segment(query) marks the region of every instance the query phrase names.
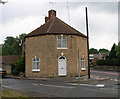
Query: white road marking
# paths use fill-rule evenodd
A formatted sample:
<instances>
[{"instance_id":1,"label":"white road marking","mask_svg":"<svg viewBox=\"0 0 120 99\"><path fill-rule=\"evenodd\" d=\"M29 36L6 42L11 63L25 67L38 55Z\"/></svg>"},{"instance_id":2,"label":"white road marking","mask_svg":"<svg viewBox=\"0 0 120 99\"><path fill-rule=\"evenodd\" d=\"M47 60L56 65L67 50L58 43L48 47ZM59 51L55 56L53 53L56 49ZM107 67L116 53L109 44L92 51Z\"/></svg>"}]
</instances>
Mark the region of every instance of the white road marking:
<instances>
[{"instance_id":1,"label":"white road marking","mask_svg":"<svg viewBox=\"0 0 120 99\"><path fill-rule=\"evenodd\" d=\"M79 85L76 83L67 83L65 84L74 85Z\"/></svg>"},{"instance_id":2,"label":"white road marking","mask_svg":"<svg viewBox=\"0 0 120 99\"><path fill-rule=\"evenodd\" d=\"M32 83L32 85L38 86L39 84Z\"/></svg>"},{"instance_id":3,"label":"white road marking","mask_svg":"<svg viewBox=\"0 0 120 99\"><path fill-rule=\"evenodd\" d=\"M89 84L80 84L72 83L68 83L66 84L73 85L77 85L86 86L99 87L104 87L104 84L93 85Z\"/></svg>"},{"instance_id":4,"label":"white road marking","mask_svg":"<svg viewBox=\"0 0 120 99\"><path fill-rule=\"evenodd\" d=\"M43 84L39 84L42 86L46 86L53 87L66 88L77 88L75 87L63 86L51 85Z\"/></svg>"},{"instance_id":5,"label":"white road marking","mask_svg":"<svg viewBox=\"0 0 120 99\"><path fill-rule=\"evenodd\" d=\"M104 87L104 84L97 84L99 85L94 85L97 87Z\"/></svg>"},{"instance_id":6,"label":"white road marking","mask_svg":"<svg viewBox=\"0 0 120 99\"><path fill-rule=\"evenodd\" d=\"M84 84L80 84L78 85L87 86L94 86L96 85Z\"/></svg>"},{"instance_id":7,"label":"white road marking","mask_svg":"<svg viewBox=\"0 0 120 99\"><path fill-rule=\"evenodd\" d=\"M119 80L115 79L113 80L117 81Z\"/></svg>"}]
</instances>

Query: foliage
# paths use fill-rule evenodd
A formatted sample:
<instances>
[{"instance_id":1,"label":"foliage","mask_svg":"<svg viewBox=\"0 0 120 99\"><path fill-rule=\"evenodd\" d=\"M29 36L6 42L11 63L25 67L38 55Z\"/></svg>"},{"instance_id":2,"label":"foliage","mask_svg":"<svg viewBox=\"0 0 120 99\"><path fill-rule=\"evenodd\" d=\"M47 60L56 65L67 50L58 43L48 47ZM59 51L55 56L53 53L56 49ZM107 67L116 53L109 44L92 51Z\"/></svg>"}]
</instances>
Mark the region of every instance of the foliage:
<instances>
[{"instance_id":1,"label":"foliage","mask_svg":"<svg viewBox=\"0 0 120 99\"><path fill-rule=\"evenodd\" d=\"M119 41L118 45L114 44L113 45L110 51L109 56L108 55L106 60L97 60L96 63L97 65L101 65L112 66L120 66L120 43Z\"/></svg>"},{"instance_id":2,"label":"foliage","mask_svg":"<svg viewBox=\"0 0 120 99\"><path fill-rule=\"evenodd\" d=\"M116 53L116 44L114 43L110 51L108 58L109 59L117 58Z\"/></svg>"},{"instance_id":3,"label":"foliage","mask_svg":"<svg viewBox=\"0 0 120 99\"><path fill-rule=\"evenodd\" d=\"M2 44L2 55L13 55L13 49L14 37L6 37L5 41L4 39L4 44Z\"/></svg>"},{"instance_id":4,"label":"foliage","mask_svg":"<svg viewBox=\"0 0 120 99\"><path fill-rule=\"evenodd\" d=\"M116 55L120 61L120 42L119 42L117 47L116 48Z\"/></svg>"},{"instance_id":5,"label":"foliage","mask_svg":"<svg viewBox=\"0 0 120 99\"><path fill-rule=\"evenodd\" d=\"M109 52L109 50L107 49L102 48L104 49L99 49L99 52Z\"/></svg>"},{"instance_id":6,"label":"foliage","mask_svg":"<svg viewBox=\"0 0 120 99\"><path fill-rule=\"evenodd\" d=\"M98 54L99 53L97 49L91 48L89 51L90 54Z\"/></svg>"},{"instance_id":7,"label":"foliage","mask_svg":"<svg viewBox=\"0 0 120 99\"><path fill-rule=\"evenodd\" d=\"M22 35L18 35L20 36L15 38L13 37L6 37L5 41L4 39L4 44L2 44L2 54L3 56L8 55L22 55L22 48L24 37L26 34L20 34ZM0 55L1 55L1 54L0 53Z\"/></svg>"},{"instance_id":8,"label":"foliage","mask_svg":"<svg viewBox=\"0 0 120 99\"><path fill-rule=\"evenodd\" d=\"M25 73L25 56L20 58L19 58L17 62L16 63L11 65L11 70L13 75L18 75L22 72Z\"/></svg>"},{"instance_id":9,"label":"foliage","mask_svg":"<svg viewBox=\"0 0 120 99\"><path fill-rule=\"evenodd\" d=\"M102 65L107 66L119 66L118 61L118 59L110 59L108 60L97 60L96 63L97 65L101 65L102 67Z\"/></svg>"}]
</instances>

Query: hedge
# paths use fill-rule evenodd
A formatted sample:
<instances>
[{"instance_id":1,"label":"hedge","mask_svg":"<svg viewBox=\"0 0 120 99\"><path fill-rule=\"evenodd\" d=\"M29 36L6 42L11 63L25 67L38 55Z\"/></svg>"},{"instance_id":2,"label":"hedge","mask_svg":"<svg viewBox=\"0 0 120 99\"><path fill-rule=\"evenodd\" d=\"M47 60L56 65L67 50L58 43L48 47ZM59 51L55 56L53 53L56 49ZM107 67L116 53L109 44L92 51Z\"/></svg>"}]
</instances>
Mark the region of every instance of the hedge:
<instances>
[{"instance_id":1,"label":"hedge","mask_svg":"<svg viewBox=\"0 0 120 99\"><path fill-rule=\"evenodd\" d=\"M97 65L101 65L102 67L102 65L109 66L120 66L120 61L116 58L112 59L104 60L97 60L96 63Z\"/></svg>"}]
</instances>

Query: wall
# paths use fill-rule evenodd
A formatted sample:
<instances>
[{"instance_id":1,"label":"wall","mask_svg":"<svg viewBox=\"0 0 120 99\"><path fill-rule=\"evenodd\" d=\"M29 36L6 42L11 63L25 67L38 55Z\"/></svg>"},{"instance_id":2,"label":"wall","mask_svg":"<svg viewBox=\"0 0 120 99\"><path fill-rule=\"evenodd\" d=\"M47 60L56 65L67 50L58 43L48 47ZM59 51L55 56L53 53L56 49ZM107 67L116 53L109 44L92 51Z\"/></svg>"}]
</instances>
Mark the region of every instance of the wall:
<instances>
[{"instance_id":1,"label":"wall","mask_svg":"<svg viewBox=\"0 0 120 99\"><path fill-rule=\"evenodd\" d=\"M6 73L11 73L11 65L8 65L2 64L2 69L6 71L8 72Z\"/></svg>"},{"instance_id":2,"label":"wall","mask_svg":"<svg viewBox=\"0 0 120 99\"><path fill-rule=\"evenodd\" d=\"M87 46L87 39L86 38L78 37L77 38L77 51L79 47L79 55L80 67L81 77L83 75L87 75L88 73L88 59ZM81 70L81 58L84 57L85 59L85 69L87 70ZM77 59L78 61L78 56ZM78 70L77 69L77 71L78 71Z\"/></svg>"},{"instance_id":3,"label":"wall","mask_svg":"<svg viewBox=\"0 0 120 99\"><path fill-rule=\"evenodd\" d=\"M87 55L86 57L87 54L85 48L86 50L86 42L85 40L81 40L81 38L76 38L79 36L71 35L66 35L67 37L67 48L69 49L57 49L57 36L59 35L42 35L44 36L40 36L34 37L26 38L26 76L37 77L57 77L58 75L58 57L61 56L61 52L67 59L67 76L78 76L78 66L77 61L78 63L77 56L77 49L79 45L80 51L80 53L84 53L86 59ZM32 72L32 58L36 57L40 58L40 72ZM83 75L86 75L87 73L87 72L83 71L85 72L82 71ZM86 60L86 71L87 71L87 58ZM80 56L82 55L84 54L80 54ZM78 40L80 41L77 41ZM83 42L85 43L82 43ZM78 43L78 46L77 45Z\"/></svg>"}]
</instances>

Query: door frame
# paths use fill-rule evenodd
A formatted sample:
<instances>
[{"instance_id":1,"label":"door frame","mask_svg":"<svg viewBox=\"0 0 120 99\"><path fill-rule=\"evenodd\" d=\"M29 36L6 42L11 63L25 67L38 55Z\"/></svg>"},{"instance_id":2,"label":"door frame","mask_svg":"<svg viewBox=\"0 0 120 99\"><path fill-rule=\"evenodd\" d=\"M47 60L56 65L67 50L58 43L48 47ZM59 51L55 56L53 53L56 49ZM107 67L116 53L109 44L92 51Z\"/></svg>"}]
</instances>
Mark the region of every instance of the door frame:
<instances>
[{"instance_id":1,"label":"door frame","mask_svg":"<svg viewBox=\"0 0 120 99\"><path fill-rule=\"evenodd\" d=\"M58 76L67 76L67 60L66 56L59 56L58 59ZM59 75L59 62L60 58L59 60L60 57L64 57L66 62L65 70L66 74L64 75Z\"/></svg>"}]
</instances>

